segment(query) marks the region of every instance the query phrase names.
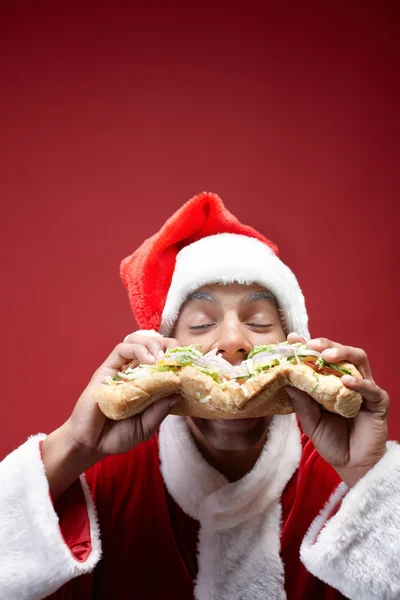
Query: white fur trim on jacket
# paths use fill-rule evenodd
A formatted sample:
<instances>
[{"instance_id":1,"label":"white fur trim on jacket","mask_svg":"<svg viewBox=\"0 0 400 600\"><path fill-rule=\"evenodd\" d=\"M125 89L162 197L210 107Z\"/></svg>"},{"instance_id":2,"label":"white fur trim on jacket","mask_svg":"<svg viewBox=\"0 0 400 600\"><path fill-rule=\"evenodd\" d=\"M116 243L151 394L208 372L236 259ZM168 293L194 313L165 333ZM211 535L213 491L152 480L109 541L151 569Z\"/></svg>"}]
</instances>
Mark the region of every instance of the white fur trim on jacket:
<instances>
[{"instance_id":1,"label":"white fur trim on jacket","mask_svg":"<svg viewBox=\"0 0 400 600\"><path fill-rule=\"evenodd\" d=\"M301 551L301 559L308 570L322 580L334 587L351 600L398 600L400 596L400 446L395 442L388 442L386 455L341 499L347 489L342 483L327 505L311 526L302 544ZM341 506L335 515L327 521L334 507L341 500Z\"/></svg>"},{"instance_id":2,"label":"white fur trim on jacket","mask_svg":"<svg viewBox=\"0 0 400 600\"><path fill-rule=\"evenodd\" d=\"M166 336L170 333L179 313L180 308L188 295L205 285L215 283L229 284L235 282L246 284L258 283L264 286L275 295L278 301L286 333L295 332L309 340L308 321L304 297L294 274L274 253L270 247L256 238L236 234L224 233L203 238L183 248L177 255L175 267L162 316L160 331Z\"/></svg>"},{"instance_id":3,"label":"white fur trim on jacket","mask_svg":"<svg viewBox=\"0 0 400 600\"><path fill-rule=\"evenodd\" d=\"M167 488L174 499L187 514L200 521L198 571L195 593L196 600L240 600L244 598L284 600L286 596L284 588L284 570L280 555L281 493L299 465L301 453L300 433L294 415L273 417L268 440L256 464L248 474L237 482L230 482L203 459L194 442L184 418L169 415L160 427L160 449L161 469Z\"/></svg>"},{"instance_id":4,"label":"white fur trim on jacket","mask_svg":"<svg viewBox=\"0 0 400 600\"><path fill-rule=\"evenodd\" d=\"M68 581L82 574L92 571L101 554L101 545L95 510L88 488L83 476L81 478L89 513L92 545L92 551L85 563L75 560L61 534L58 517L53 507L49 494L49 487L40 453L39 442L45 438L44 433L31 437L28 441L5 458L0 464L0 598L6 600L39 600L53 593Z\"/></svg>"}]
</instances>

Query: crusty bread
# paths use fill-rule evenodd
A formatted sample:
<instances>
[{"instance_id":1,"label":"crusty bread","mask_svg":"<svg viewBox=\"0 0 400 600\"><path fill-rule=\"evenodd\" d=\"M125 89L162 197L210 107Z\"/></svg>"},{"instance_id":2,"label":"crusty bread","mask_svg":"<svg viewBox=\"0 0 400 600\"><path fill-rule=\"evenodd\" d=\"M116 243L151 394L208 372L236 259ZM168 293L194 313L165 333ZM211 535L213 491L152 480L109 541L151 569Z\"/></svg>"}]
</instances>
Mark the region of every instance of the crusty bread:
<instances>
[{"instance_id":1,"label":"crusty bread","mask_svg":"<svg viewBox=\"0 0 400 600\"><path fill-rule=\"evenodd\" d=\"M179 390L181 385L179 377L172 371L159 372L152 375L141 377L133 381L113 386L103 384L94 390L94 398L102 411L108 418L115 420L127 418L142 412L152 403Z\"/></svg>"},{"instance_id":2,"label":"crusty bread","mask_svg":"<svg viewBox=\"0 0 400 600\"><path fill-rule=\"evenodd\" d=\"M171 371L154 373L129 382L113 386L104 384L95 391L94 397L103 413L108 417L115 420L123 419L142 412L148 406L157 400L173 393L180 393L180 398L172 408L171 413L177 415L216 419L251 418L276 414L289 414L294 412L284 386L290 385L306 392L327 410L349 418L356 416L362 404L362 395L345 387L338 376L319 374L305 364L295 364L287 363L274 367L266 372L251 378L238 388L224 390L209 376L190 366L183 367L177 375ZM361 378L360 372L352 365L345 362L340 364L356 378Z\"/></svg>"}]
</instances>

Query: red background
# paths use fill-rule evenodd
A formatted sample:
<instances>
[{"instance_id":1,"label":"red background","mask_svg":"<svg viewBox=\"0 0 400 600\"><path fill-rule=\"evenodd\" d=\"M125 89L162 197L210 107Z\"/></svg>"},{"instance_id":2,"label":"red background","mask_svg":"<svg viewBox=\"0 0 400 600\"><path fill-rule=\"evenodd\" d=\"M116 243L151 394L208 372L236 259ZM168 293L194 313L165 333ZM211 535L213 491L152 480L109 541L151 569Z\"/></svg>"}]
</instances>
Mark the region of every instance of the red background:
<instances>
[{"instance_id":1,"label":"red background","mask_svg":"<svg viewBox=\"0 0 400 600\"><path fill-rule=\"evenodd\" d=\"M367 349L377 382L391 393L390 436L400 438L396 377L399 300L397 194L399 187L399 12L395 3L278 3L223 5L202 3L126 8L114 3L99 9L99 3L76 7L56 2L46 6L38 2L24 8L9 2L0 19L1 92L0 131L2 278L2 381L0 457L33 433L52 430L64 421L97 365L134 326L125 290L119 280L119 261L156 230L186 199L203 190L219 193L231 211L278 243L282 257L297 274L308 301L312 333Z\"/></svg>"}]
</instances>

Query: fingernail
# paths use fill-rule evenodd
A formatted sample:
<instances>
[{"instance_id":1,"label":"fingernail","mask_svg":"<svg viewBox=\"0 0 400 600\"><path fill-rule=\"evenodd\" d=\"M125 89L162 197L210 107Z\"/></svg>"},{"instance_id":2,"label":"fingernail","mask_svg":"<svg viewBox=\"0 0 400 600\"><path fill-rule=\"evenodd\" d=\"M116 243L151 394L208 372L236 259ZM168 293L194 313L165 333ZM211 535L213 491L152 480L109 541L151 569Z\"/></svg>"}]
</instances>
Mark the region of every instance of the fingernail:
<instances>
[{"instance_id":1,"label":"fingernail","mask_svg":"<svg viewBox=\"0 0 400 600\"><path fill-rule=\"evenodd\" d=\"M351 385L356 383L356 379L353 377L348 375L344 375L342 378L342 380L346 385L346 383Z\"/></svg>"},{"instance_id":2,"label":"fingernail","mask_svg":"<svg viewBox=\"0 0 400 600\"><path fill-rule=\"evenodd\" d=\"M159 350L158 355L158 359L160 359L164 356L164 352L163 350Z\"/></svg>"}]
</instances>

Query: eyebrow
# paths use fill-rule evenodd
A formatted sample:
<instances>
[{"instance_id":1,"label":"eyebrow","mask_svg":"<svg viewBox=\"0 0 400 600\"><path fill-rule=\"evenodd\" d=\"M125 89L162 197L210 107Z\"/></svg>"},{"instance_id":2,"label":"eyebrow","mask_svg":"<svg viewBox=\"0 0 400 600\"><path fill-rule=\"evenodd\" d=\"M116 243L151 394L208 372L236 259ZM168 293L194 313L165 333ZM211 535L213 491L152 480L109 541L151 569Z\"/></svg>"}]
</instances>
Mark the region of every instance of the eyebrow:
<instances>
[{"instance_id":1,"label":"eyebrow","mask_svg":"<svg viewBox=\"0 0 400 600\"><path fill-rule=\"evenodd\" d=\"M276 297L270 291L264 290L266 291L260 291L251 293L244 298L243 301L246 304L250 304L256 302L260 300L267 300L271 302L276 306L278 306L278 303Z\"/></svg>"},{"instance_id":2,"label":"eyebrow","mask_svg":"<svg viewBox=\"0 0 400 600\"><path fill-rule=\"evenodd\" d=\"M268 300L276 306L279 306L276 297L269 291L265 290L261 291L253 292L244 297L242 301L246 304L251 304L256 302L260 300ZM193 300L205 300L215 304L217 302L209 293L196 291L189 295L185 300L185 304Z\"/></svg>"},{"instance_id":3,"label":"eyebrow","mask_svg":"<svg viewBox=\"0 0 400 600\"><path fill-rule=\"evenodd\" d=\"M185 301L185 304L192 300L206 300L213 303L216 303L215 299L207 293L205 292L194 292L187 297Z\"/></svg>"}]
</instances>

